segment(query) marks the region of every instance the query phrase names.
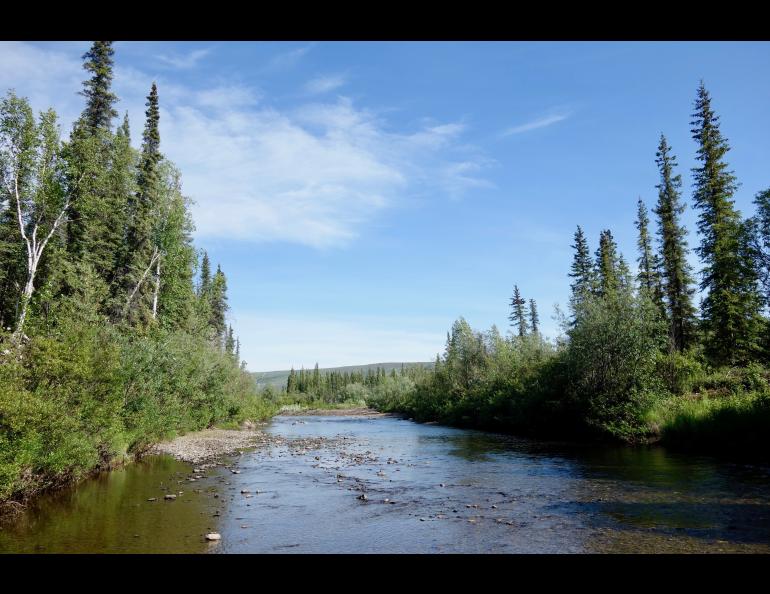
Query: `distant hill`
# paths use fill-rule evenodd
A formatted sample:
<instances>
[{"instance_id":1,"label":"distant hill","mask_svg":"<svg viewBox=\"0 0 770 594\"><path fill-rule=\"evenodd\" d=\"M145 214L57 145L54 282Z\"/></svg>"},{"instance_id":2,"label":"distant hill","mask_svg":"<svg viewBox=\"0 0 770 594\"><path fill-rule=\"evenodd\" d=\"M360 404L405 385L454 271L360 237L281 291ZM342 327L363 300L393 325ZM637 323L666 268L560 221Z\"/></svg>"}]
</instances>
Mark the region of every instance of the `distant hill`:
<instances>
[{"instance_id":1,"label":"distant hill","mask_svg":"<svg viewBox=\"0 0 770 594\"><path fill-rule=\"evenodd\" d=\"M413 366L422 366L426 368L433 368L434 362L387 362L370 364L327 368L319 368L320 373L333 371L350 373L352 372L363 371L365 374L368 369L376 370L378 366L388 372L393 369L400 370L402 365L406 367ZM280 370L282 371L252 372L258 387L265 387L270 385L276 388L280 388L285 386L290 372L290 370Z\"/></svg>"}]
</instances>

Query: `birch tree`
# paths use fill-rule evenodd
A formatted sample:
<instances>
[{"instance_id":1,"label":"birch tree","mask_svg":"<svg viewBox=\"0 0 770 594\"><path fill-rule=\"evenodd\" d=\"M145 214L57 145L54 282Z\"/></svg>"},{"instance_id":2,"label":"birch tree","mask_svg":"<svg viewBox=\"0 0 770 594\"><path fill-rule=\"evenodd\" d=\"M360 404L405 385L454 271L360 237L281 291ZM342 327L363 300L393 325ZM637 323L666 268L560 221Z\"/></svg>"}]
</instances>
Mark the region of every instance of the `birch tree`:
<instances>
[{"instance_id":1,"label":"birch tree","mask_svg":"<svg viewBox=\"0 0 770 594\"><path fill-rule=\"evenodd\" d=\"M18 236L26 255L25 282L21 292L14 334L16 341L21 337L28 312L29 304L34 294L36 276L46 248L54 235L64 224L70 204L69 195L64 183L64 174L60 152L61 147L55 111L49 110L41 114L36 125L31 107L26 99L17 97L11 90L0 106L0 173L4 202L15 218L18 229Z\"/></svg>"}]
</instances>

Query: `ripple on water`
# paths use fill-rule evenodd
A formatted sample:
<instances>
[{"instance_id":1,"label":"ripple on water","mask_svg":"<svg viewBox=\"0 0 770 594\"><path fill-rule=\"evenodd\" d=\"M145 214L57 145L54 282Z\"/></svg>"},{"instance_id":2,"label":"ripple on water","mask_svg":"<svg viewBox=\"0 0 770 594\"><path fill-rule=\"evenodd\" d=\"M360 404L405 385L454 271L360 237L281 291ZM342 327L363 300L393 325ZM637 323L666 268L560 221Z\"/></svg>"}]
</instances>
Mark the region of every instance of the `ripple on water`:
<instances>
[{"instance_id":1,"label":"ripple on water","mask_svg":"<svg viewBox=\"0 0 770 594\"><path fill-rule=\"evenodd\" d=\"M770 474L767 467L731 464L707 458L679 455L657 448L600 447L550 443L382 417L297 416L276 418L266 429L273 440L197 474L192 466L161 455L98 477L75 488L47 496L0 530L0 552L14 552L496 552L770 552ZM208 533L220 533L221 540L206 542ZM178 498L166 502L163 495L174 492Z\"/></svg>"}]
</instances>

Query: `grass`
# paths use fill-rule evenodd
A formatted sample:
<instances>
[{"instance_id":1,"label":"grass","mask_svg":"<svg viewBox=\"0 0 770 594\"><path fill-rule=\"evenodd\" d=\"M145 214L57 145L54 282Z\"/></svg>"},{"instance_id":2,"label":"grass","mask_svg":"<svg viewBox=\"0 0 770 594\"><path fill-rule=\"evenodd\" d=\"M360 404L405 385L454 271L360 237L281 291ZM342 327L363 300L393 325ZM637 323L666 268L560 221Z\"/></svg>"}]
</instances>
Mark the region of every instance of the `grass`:
<instances>
[{"instance_id":1,"label":"grass","mask_svg":"<svg viewBox=\"0 0 770 594\"><path fill-rule=\"evenodd\" d=\"M770 390L742 390L725 392L725 385L705 393L694 393L662 399L648 412L647 421L652 434L658 435L663 444L684 449L711 452L742 452L750 456L767 456L770 452L770 443L767 438L767 433L770 428Z\"/></svg>"}]
</instances>

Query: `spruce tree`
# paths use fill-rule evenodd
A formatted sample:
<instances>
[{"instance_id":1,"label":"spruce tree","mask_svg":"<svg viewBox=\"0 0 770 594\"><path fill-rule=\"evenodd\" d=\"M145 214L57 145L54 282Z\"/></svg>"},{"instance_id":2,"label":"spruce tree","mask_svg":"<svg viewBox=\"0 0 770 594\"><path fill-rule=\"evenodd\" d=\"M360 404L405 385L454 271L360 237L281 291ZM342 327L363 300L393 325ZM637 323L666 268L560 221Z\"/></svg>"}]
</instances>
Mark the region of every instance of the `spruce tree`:
<instances>
[{"instance_id":1,"label":"spruce tree","mask_svg":"<svg viewBox=\"0 0 770 594\"><path fill-rule=\"evenodd\" d=\"M539 318L536 303L534 299L529 299L529 320L532 333L536 335L539 334Z\"/></svg>"},{"instance_id":2,"label":"spruce tree","mask_svg":"<svg viewBox=\"0 0 770 594\"><path fill-rule=\"evenodd\" d=\"M649 216L644 202L639 198L637 204L637 216L636 227L638 232L637 245L639 252L639 256L637 260L639 270L637 278L641 291L662 308L662 291L659 273L659 264L653 250L651 237L649 231Z\"/></svg>"},{"instance_id":3,"label":"spruce tree","mask_svg":"<svg viewBox=\"0 0 770 594\"><path fill-rule=\"evenodd\" d=\"M100 128L110 130L112 119L118 115L113 106L118 100L117 96L111 92L111 85L113 77L113 59L114 51L111 41L95 41L89 51L82 56L84 63L83 68L92 74L91 78L83 82L84 90L79 93L87 98L87 104L83 114L84 121L93 133Z\"/></svg>"},{"instance_id":4,"label":"spruce tree","mask_svg":"<svg viewBox=\"0 0 770 594\"><path fill-rule=\"evenodd\" d=\"M225 348L225 353L229 355L234 355L235 347L235 340L232 326L230 324L226 333Z\"/></svg>"},{"instance_id":5,"label":"spruce tree","mask_svg":"<svg viewBox=\"0 0 770 594\"><path fill-rule=\"evenodd\" d=\"M757 268L763 288L763 297L765 306L770 308L770 189L757 193L754 202L757 208L756 214L753 218L754 240L757 264Z\"/></svg>"},{"instance_id":6,"label":"spruce tree","mask_svg":"<svg viewBox=\"0 0 770 594\"><path fill-rule=\"evenodd\" d=\"M136 166L138 157L136 152L131 146L131 140L128 113L126 112L123 122L118 128L112 144L111 164L108 189L108 202L112 211L106 218L110 229L106 237L107 241L115 244L109 255L109 261L105 267L107 282L113 285L113 297L117 296L116 291L120 286L121 265L128 256L126 252L128 246L126 233L129 221L129 205L136 190Z\"/></svg>"},{"instance_id":7,"label":"spruce tree","mask_svg":"<svg viewBox=\"0 0 770 594\"><path fill-rule=\"evenodd\" d=\"M574 315L588 296L592 294L595 284L595 275L593 265L587 240L582 229L579 225L574 235L575 242L572 246L575 251L569 276L574 279L570 286L571 290L570 306Z\"/></svg>"},{"instance_id":8,"label":"spruce tree","mask_svg":"<svg viewBox=\"0 0 770 594\"><path fill-rule=\"evenodd\" d=\"M660 181L656 187L658 191L658 201L654 212L658 219L658 235L660 251L662 287L669 326L669 333L672 347L681 351L689 347L693 342L695 322L695 309L692 303L693 292L691 270L687 260L687 232L679 219L686 206L680 202L682 180L681 175L673 173L677 162L665 137L661 135L656 157L656 163L659 169Z\"/></svg>"},{"instance_id":9,"label":"spruce tree","mask_svg":"<svg viewBox=\"0 0 770 594\"><path fill-rule=\"evenodd\" d=\"M112 132L112 119L118 114L113 107L118 98L111 90L113 60L111 42L95 42L90 51L83 55L83 68L93 76L83 83L84 90L80 94L86 97L86 105L80 117L75 123L63 153L68 165L68 184L71 189L71 209L70 222L67 226L67 250L75 270L66 279L62 291L69 293L77 291L80 277L92 271L108 285L113 282L119 257L124 245L125 206L128 196L121 179L133 174L130 145L127 139L127 122L124 121L123 132L115 136Z\"/></svg>"},{"instance_id":10,"label":"spruce tree","mask_svg":"<svg viewBox=\"0 0 770 594\"><path fill-rule=\"evenodd\" d=\"M157 212L160 179L159 164L162 157L160 151L158 92L154 82L147 98L146 118L137 179L137 190L129 207L129 221L127 235L128 250L123 265L123 285L126 298L124 313L132 323L144 324L152 319L151 301L153 292L153 284L151 280L151 272L161 254L154 240L153 234L155 221L153 217Z\"/></svg>"},{"instance_id":11,"label":"spruce tree","mask_svg":"<svg viewBox=\"0 0 770 594\"><path fill-rule=\"evenodd\" d=\"M209 299L210 307L210 316L209 325L214 331L217 343L221 345L224 341L226 329L225 322L226 313L228 309L227 300L227 287L226 278L219 265L212 281Z\"/></svg>"},{"instance_id":12,"label":"spruce tree","mask_svg":"<svg viewBox=\"0 0 770 594\"><path fill-rule=\"evenodd\" d=\"M751 257L748 229L734 205L733 195L737 188L736 178L728 168L725 158L730 146L719 130L719 119L712 108L710 96L702 82L698 89L692 124L693 139L698 143L697 159L702 165L694 169L694 205L700 211L698 226L701 237L698 253L704 263L700 288L707 293L702 304L702 312L706 351L712 362L719 364L735 364L750 360L757 352L761 320L759 316L760 302L754 261Z\"/></svg>"},{"instance_id":13,"label":"spruce tree","mask_svg":"<svg viewBox=\"0 0 770 594\"><path fill-rule=\"evenodd\" d=\"M524 308L526 301L521 296L518 288L515 284L513 295L510 301L511 312L509 318L512 327L516 328L519 336L526 336L528 329L528 325Z\"/></svg>"},{"instance_id":14,"label":"spruce tree","mask_svg":"<svg viewBox=\"0 0 770 594\"><path fill-rule=\"evenodd\" d=\"M618 255L616 271L617 279L617 286L620 291L629 296L633 291L634 285L632 275L629 267L622 253Z\"/></svg>"},{"instance_id":15,"label":"spruce tree","mask_svg":"<svg viewBox=\"0 0 770 594\"><path fill-rule=\"evenodd\" d=\"M598 279L597 288L599 296L606 297L614 295L620 287L621 279L619 273L619 261L617 249L617 245L614 240L611 231L607 229L600 233L600 238L599 247L596 252L596 275Z\"/></svg>"},{"instance_id":16,"label":"spruce tree","mask_svg":"<svg viewBox=\"0 0 770 594\"><path fill-rule=\"evenodd\" d=\"M198 294L200 296L207 295L210 290L211 281L210 262L208 255L204 250L202 260L200 278L200 282Z\"/></svg>"}]
</instances>

